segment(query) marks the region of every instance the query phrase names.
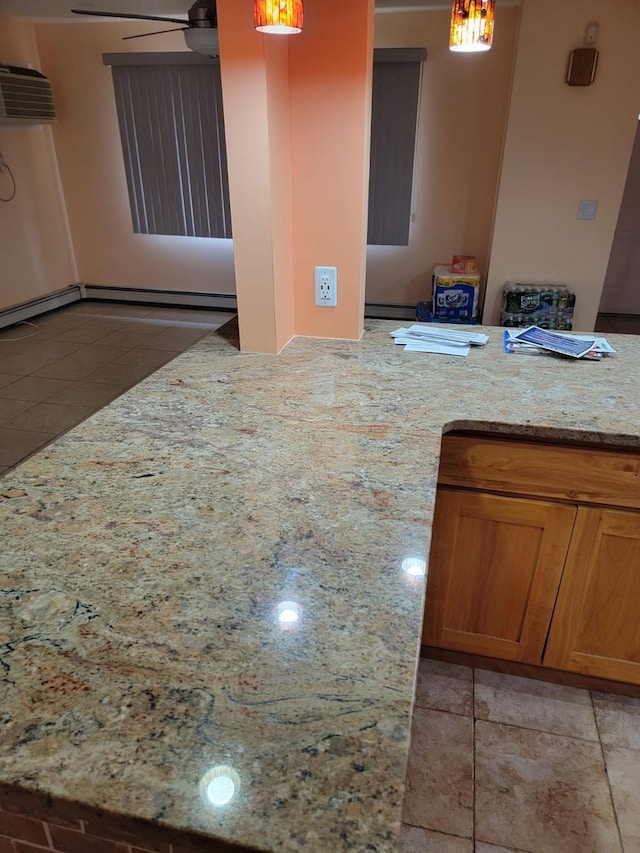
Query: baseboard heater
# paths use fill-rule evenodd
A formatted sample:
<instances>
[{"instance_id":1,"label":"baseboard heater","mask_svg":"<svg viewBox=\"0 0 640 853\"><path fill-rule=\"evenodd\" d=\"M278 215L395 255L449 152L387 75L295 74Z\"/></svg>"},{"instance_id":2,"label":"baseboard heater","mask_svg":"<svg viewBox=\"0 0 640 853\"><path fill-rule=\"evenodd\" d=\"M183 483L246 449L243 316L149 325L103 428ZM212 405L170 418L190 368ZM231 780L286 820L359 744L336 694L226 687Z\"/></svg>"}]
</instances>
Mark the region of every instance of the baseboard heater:
<instances>
[{"instance_id":1,"label":"baseboard heater","mask_svg":"<svg viewBox=\"0 0 640 853\"><path fill-rule=\"evenodd\" d=\"M156 290L96 285L80 283L58 291L0 311L0 329L25 321L81 300L125 302L185 308L196 308L234 312L238 311L236 295L228 294ZM365 317L373 319L415 319L415 306L407 305L376 303L365 303Z\"/></svg>"},{"instance_id":2,"label":"baseboard heater","mask_svg":"<svg viewBox=\"0 0 640 853\"><path fill-rule=\"evenodd\" d=\"M237 311L237 299L235 294L229 294L160 290L103 286L84 283L80 285L84 299L107 301L141 303L162 306L169 305L184 308L199 308L217 310Z\"/></svg>"},{"instance_id":3,"label":"baseboard heater","mask_svg":"<svg viewBox=\"0 0 640 853\"><path fill-rule=\"evenodd\" d=\"M82 298L80 285L75 285L5 309L0 311L0 329L26 321L43 314L78 301Z\"/></svg>"},{"instance_id":4,"label":"baseboard heater","mask_svg":"<svg viewBox=\"0 0 640 853\"><path fill-rule=\"evenodd\" d=\"M381 319L416 320L416 309L415 305L394 304L374 303L365 303L365 317L372 319Z\"/></svg>"},{"instance_id":5,"label":"baseboard heater","mask_svg":"<svg viewBox=\"0 0 640 853\"><path fill-rule=\"evenodd\" d=\"M198 308L233 312L237 311L236 295L222 294L156 290L100 286L80 283L64 289L0 311L0 329L25 321L81 300L126 302L186 308Z\"/></svg>"}]
</instances>

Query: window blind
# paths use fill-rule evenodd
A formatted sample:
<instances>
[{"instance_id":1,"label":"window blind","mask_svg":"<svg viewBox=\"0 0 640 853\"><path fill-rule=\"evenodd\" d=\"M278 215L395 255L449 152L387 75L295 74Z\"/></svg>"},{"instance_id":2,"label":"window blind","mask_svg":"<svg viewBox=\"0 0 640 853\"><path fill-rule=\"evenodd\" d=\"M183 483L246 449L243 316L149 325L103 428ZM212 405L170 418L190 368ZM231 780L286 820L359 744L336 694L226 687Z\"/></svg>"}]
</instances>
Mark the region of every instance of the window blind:
<instances>
[{"instance_id":1,"label":"window blind","mask_svg":"<svg viewBox=\"0 0 640 853\"><path fill-rule=\"evenodd\" d=\"M426 60L426 50L422 48L407 49L377 49L374 54L368 234L368 245L408 245L411 216L414 160L422 63Z\"/></svg>"},{"instance_id":2,"label":"window blind","mask_svg":"<svg viewBox=\"0 0 640 853\"><path fill-rule=\"evenodd\" d=\"M113 81L134 231L138 233L227 238L232 237L220 69L219 62L193 54L106 54L103 62L112 66Z\"/></svg>"}]
</instances>

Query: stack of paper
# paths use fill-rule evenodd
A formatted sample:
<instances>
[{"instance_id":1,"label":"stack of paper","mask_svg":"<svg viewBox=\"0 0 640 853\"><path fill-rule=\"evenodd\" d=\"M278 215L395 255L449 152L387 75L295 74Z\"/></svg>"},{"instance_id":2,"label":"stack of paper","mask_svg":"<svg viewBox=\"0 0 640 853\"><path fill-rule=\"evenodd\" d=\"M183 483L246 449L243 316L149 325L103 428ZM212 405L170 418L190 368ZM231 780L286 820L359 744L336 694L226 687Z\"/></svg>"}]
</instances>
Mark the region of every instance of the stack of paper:
<instances>
[{"instance_id":1,"label":"stack of paper","mask_svg":"<svg viewBox=\"0 0 640 853\"><path fill-rule=\"evenodd\" d=\"M467 356L471 345L485 345L490 338L486 334L452 330L433 326L429 324L421 325L415 324L408 328L401 328L391 333L395 344L404 345L405 351L414 352L425 352L463 356Z\"/></svg>"},{"instance_id":2,"label":"stack of paper","mask_svg":"<svg viewBox=\"0 0 640 853\"><path fill-rule=\"evenodd\" d=\"M509 329L504 331L504 350L508 353L559 355L592 360L598 360L615 352L606 339L595 335L574 335L557 333L534 326L521 329Z\"/></svg>"}]
</instances>

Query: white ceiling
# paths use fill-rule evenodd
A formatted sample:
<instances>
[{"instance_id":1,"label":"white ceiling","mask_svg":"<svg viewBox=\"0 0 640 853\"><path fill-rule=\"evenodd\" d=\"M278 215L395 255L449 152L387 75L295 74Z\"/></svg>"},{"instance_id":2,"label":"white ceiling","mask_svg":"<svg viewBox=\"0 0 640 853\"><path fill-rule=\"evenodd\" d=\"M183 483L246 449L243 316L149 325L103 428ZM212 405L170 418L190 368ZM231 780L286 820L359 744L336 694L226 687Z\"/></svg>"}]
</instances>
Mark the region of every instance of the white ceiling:
<instances>
[{"instance_id":1,"label":"white ceiling","mask_svg":"<svg viewBox=\"0 0 640 853\"><path fill-rule=\"evenodd\" d=\"M69 10L71 7L105 11L124 12L136 14L146 14L155 16L184 17L192 0L0 0L0 13L21 17L52 21L69 20L86 22L90 19L72 15ZM450 8L451 0L398 0L376 0L376 10L383 11L421 9ZM513 5L521 0L497 0L504 5ZM99 22L100 18L94 18L94 22Z\"/></svg>"}]
</instances>

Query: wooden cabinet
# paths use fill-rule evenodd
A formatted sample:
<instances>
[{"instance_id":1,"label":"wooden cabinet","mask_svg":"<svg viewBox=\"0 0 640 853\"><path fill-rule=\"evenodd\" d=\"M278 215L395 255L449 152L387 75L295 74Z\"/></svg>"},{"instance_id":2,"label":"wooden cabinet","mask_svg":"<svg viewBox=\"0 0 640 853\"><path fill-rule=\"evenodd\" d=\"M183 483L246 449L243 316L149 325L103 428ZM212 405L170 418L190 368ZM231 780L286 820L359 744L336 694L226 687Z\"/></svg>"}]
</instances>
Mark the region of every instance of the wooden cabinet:
<instances>
[{"instance_id":1,"label":"wooden cabinet","mask_svg":"<svg viewBox=\"0 0 640 853\"><path fill-rule=\"evenodd\" d=\"M640 513L580 507L559 592L544 662L548 666L591 675L640 684Z\"/></svg>"},{"instance_id":2,"label":"wooden cabinet","mask_svg":"<svg viewBox=\"0 0 640 853\"><path fill-rule=\"evenodd\" d=\"M576 513L575 508L555 505L551 503L456 490L442 489L438 494L428 580L428 596L425 614L423 640L425 644L511 660L540 663Z\"/></svg>"},{"instance_id":3,"label":"wooden cabinet","mask_svg":"<svg viewBox=\"0 0 640 853\"><path fill-rule=\"evenodd\" d=\"M640 684L640 511L640 459L640 454L587 448L561 447L480 437L455 435L444 439L434 520L423 633L424 645Z\"/></svg>"}]
</instances>

